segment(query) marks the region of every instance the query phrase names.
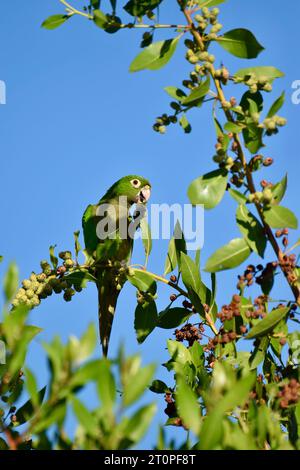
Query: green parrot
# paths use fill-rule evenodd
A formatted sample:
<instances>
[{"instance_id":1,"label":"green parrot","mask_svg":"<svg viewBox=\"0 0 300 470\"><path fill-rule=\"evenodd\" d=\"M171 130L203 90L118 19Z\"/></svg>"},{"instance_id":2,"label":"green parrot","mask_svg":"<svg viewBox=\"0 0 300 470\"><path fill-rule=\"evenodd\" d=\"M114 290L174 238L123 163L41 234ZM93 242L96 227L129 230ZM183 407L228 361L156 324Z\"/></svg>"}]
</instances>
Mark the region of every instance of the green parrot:
<instances>
[{"instance_id":1,"label":"green parrot","mask_svg":"<svg viewBox=\"0 0 300 470\"><path fill-rule=\"evenodd\" d=\"M86 253L90 264L95 267L95 277L97 278L99 321L100 340L102 345L103 355L107 357L110 336L118 297L121 289L127 279L119 274L129 261L132 253L134 232L137 227L134 219L129 212L133 204L137 204L137 210L140 206L140 213L149 199L151 192L151 186L148 180L143 177L132 175L128 175L115 182L97 204L89 205L84 213L82 222Z\"/></svg>"}]
</instances>

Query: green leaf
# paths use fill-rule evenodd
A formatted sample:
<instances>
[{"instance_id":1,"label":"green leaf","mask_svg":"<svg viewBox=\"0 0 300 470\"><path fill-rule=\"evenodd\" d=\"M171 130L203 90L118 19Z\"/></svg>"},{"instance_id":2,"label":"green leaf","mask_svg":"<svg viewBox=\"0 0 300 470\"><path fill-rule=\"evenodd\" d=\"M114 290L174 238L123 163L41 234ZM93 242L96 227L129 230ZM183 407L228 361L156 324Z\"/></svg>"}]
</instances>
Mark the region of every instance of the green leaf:
<instances>
[{"instance_id":1,"label":"green leaf","mask_svg":"<svg viewBox=\"0 0 300 470\"><path fill-rule=\"evenodd\" d=\"M224 126L224 128L227 132L231 132L237 134L238 134L242 131L245 126L245 125L241 123L241 124L236 123L228 121Z\"/></svg>"},{"instance_id":2,"label":"green leaf","mask_svg":"<svg viewBox=\"0 0 300 470\"><path fill-rule=\"evenodd\" d=\"M167 257L165 263L165 267L164 274L166 275L175 270L178 263L176 249L174 236L170 241L169 243Z\"/></svg>"},{"instance_id":3,"label":"green leaf","mask_svg":"<svg viewBox=\"0 0 300 470\"><path fill-rule=\"evenodd\" d=\"M164 329L172 329L177 327L188 320L191 315L191 312L183 308L177 307L173 308L168 308L160 313L158 319L157 326Z\"/></svg>"},{"instance_id":4,"label":"green leaf","mask_svg":"<svg viewBox=\"0 0 300 470\"><path fill-rule=\"evenodd\" d=\"M192 362L196 368L200 368L202 371L204 367L204 359L205 359L203 347L196 341L195 341L192 346L192 347L189 348L189 350L191 357Z\"/></svg>"},{"instance_id":5,"label":"green leaf","mask_svg":"<svg viewBox=\"0 0 300 470\"><path fill-rule=\"evenodd\" d=\"M20 425L23 424L29 420L32 416L34 412L34 407L32 399L29 399L24 405L20 407L16 413L16 417L17 421ZM46 386L38 392L38 396L37 401L40 405L41 404L44 398L46 390Z\"/></svg>"},{"instance_id":6,"label":"green leaf","mask_svg":"<svg viewBox=\"0 0 300 470\"><path fill-rule=\"evenodd\" d=\"M248 210L244 204L242 204L237 207L236 218L237 224L241 232L248 244L251 249L263 257L266 247L267 242L263 226L261 224L257 218L251 213Z\"/></svg>"},{"instance_id":7,"label":"green leaf","mask_svg":"<svg viewBox=\"0 0 300 470\"><path fill-rule=\"evenodd\" d=\"M149 301L144 301L141 305L139 302L135 310L135 314L134 327L136 332L137 340L139 344L143 343L150 333L153 331L157 324L158 317L156 303L153 301L147 302Z\"/></svg>"},{"instance_id":8,"label":"green leaf","mask_svg":"<svg viewBox=\"0 0 300 470\"><path fill-rule=\"evenodd\" d=\"M13 262L9 265L9 267L4 278L4 291L5 297L7 302L11 302L13 299L17 291L19 282L18 269L17 265Z\"/></svg>"},{"instance_id":9,"label":"green leaf","mask_svg":"<svg viewBox=\"0 0 300 470\"><path fill-rule=\"evenodd\" d=\"M158 394L162 394L165 393L170 392L170 390L169 388L163 381L159 380L154 380L149 388L150 390L151 391Z\"/></svg>"},{"instance_id":10,"label":"green leaf","mask_svg":"<svg viewBox=\"0 0 300 470\"><path fill-rule=\"evenodd\" d=\"M36 379L32 372L27 368L25 368L24 373L25 371L26 382L25 380L25 385L30 397L33 407L34 408L38 407L39 401L39 395L37 387Z\"/></svg>"},{"instance_id":11,"label":"green leaf","mask_svg":"<svg viewBox=\"0 0 300 470\"><path fill-rule=\"evenodd\" d=\"M145 252L146 256L147 260L152 250L152 243L151 230L146 218L147 217L143 217L140 222L141 234Z\"/></svg>"},{"instance_id":12,"label":"green leaf","mask_svg":"<svg viewBox=\"0 0 300 470\"><path fill-rule=\"evenodd\" d=\"M279 204L283 198L286 192L288 182L287 173L282 180L278 183L271 187L271 192L272 190L274 201L273 199L272 204Z\"/></svg>"},{"instance_id":13,"label":"green leaf","mask_svg":"<svg viewBox=\"0 0 300 470\"><path fill-rule=\"evenodd\" d=\"M69 15L65 15L59 14L57 15L53 15L49 17L43 22L41 26L46 29L51 30L58 28L60 26L66 22L70 17Z\"/></svg>"},{"instance_id":14,"label":"green leaf","mask_svg":"<svg viewBox=\"0 0 300 470\"><path fill-rule=\"evenodd\" d=\"M188 291L190 299L199 314L204 315L203 306L202 304L205 303L209 304L210 302L211 293L201 280L200 274L196 264L188 255L182 253L181 258L181 266L182 280Z\"/></svg>"},{"instance_id":15,"label":"green leaf","mask_svg":"<svg viewBox=\"0 0 300 470\"><path fill-rule=\"evenodd\" d=\"M3 256L0 256L0 264L3 260Z\"/></svg>"},{"instance_id":16,"label":"green leaf","mask_svg":"<svg viewBox=\"0 0 300 470\"><path fill-rule=\"evenodd\" d=\"M256 374L249 374L238 381L218 402L211 413L209 413L205 420L201 429L199 448L201 450L210 450L216 448L221 442L223 429L222 428L222 420L226 411L233 409L238 406L242 405L247 400L250 391L256 380Z\"/></svg>"},{"instance_id":17,"label":"green leaf","mask_svg":"<svg viewBox=\"0 0 300 470\"><path fill-rule=\"evenodd\" d=\"M249 362L251 370L255 369L264 361L270 341L268 337L264 337L259 340L257 345L256 346L249 359Z\"/></svg>"},{"instance_id":18,"label":"green leaf","mask_svg":"<svg viewBox=\"0 0 300 470\"><path fill-rule=\"evenodd\" d=\"M174 39L156 42L143 49L136 57L132 62L130 66L130 72L135 72L140 71L145 69L152 70L157 70L165 66L169 61L172 57L176 49L179 40L179 36Z\"/></svg>"},{"instance_id":19,"label":"green leaf","mask_svg":"<svg viewBox=\"0 0 300 470\"><path fill-rule=\"evenodd\" d=\"M223 3L225 3L226 0L198 0L198 6L199 4L200 8L209 7L213 7L219 5Z\"/></svg>"},{"instance_id":20,"label":"green leaf","mask_svg":"<svg viewBox=\"0 0 300 470\"><path fill-rule=\"evenodd\" d=\"M168 340L167 343L168 350L171 357L174 362L177 362L184 365L185 364L189 362L192 362L191 357L190 351L181 343L178 342L174 340Z\"/></svg>"},{"instance_id":21,"label":"green leaf","mask_svg":"<svg viewBox=\"0 0 300 470\"><path fill-rule=\"evenodd\" d=\"M8 445L4 439L0 438L0 451L5 450L9 450L9 446Z\"/></svg>"},{"instance_id":22,"label":"green leaf","mask_svg":"<svg viewBox=\"0 0 300 470\"><path fill-rule=\"evenodd\" d=\"M178 413L182 420L186 428L191 430L197 435L199 434L201 426L200 406L198 402L197 397L193 390L189 387L180 375L177 380L176 395L176 406Z\"/></svg>"},{"instance_id":23,"label":"green leaf","mask_svg":"<svg viewBox=\"0 0 300 470\"><path fill-rule=\"evenodd\" d=\"M284 73L272 66L255 66L257 67L252 67L240 69L234 74L235 77L240 78L244 80L247 77L251 77L255 76L258 80L263 77L268 79L268 81L272 81L277 78L280 78L284 76Z\"/></svg>"},{"instance_id":24,"label":"green leaf","mask_svg":"<svg viewBox=\"0 0 300 470\"><path fill-rule=\"evenodd\" d=\"M237 190L230 188L229 187L228 191L230 195L231 195L234 200L240 204L242 204L246 203L248 199L247 198L244 194L241 193Z\"/></svg>"},{"instance_id":25,"label":"green leaf","mask_svg":"<svg viewBox=\"0 0 300 470\"><path fill-rule=\"evenodd\" d=\"M125 426L122 426L123 430L123 434L127 439L133 443L140 441L148 429L151 422L156 412L157 408L156 404L149 404L141 408L127 421Z\"/></svg>"},{"instance_id":26,"label":"green leaf","mask_svg":"<svg viewBox=\"0 0 300 470\"><path fill-rule=\"evenodd\" d=\"M93 20L96 25L97 26L101 29L105 29L107 27L108 23L108 19L106 15L99 9L95 9L94 12Z\"/></svg>"},{"instance_id":27,"label":"green leaf","mask_svg":"<svg viewBox=\"0 0 300 470\"><path fill-rule=\"evenodd\" d=\"M189 134L192 130L192 128L187 118L185 113L183 113L180 118L179 121L180 126L181 126L186 134Z\"/></svg>"},{"instance_id":28,"label":"green leaf","mask_svg":"<svg viewBox=\"0 0 300 470\"><path fill-rule=\"evenodd\" d=\"M220 271L234 268L238 266L246 260L250 255L251 251L248 245L244 239L240 238L237 238L232 240L226 245L216 251L208 260L206 264L205 271L210 272L216 272Z\"/></svg>"},{"instance_id":29,"label":"green leaf","mask_svg":"<svg viewBox=\"0 0 300 470\"><path fill-rule=\"evenodd\" d=\"M31 429L32 434L38 434L47 429L48 429L54 424L62 423L64 421L66 414L66 403L64 402L62 403L57 405L49 410L49 414L45 416L43 416L37 421L33 424L32 431Z\"/></svg>"},{"instance_id":30,"label":"green leaf","mask_svg":"<svg viewBox=\"0 0 300 470\"><path fill-rule=\"evenodd\" d=\"M279 322L286 316L290 309L291 308L280 308L270 312L267 316L257 323L250 331L246 337L246 339L251 339L263 336L267 334L272 331Z\"/></svg>"},{"instance_id":31,"label":"green leaf","mask_svg":"<svg viewBox=\"0 0 300 470\"><path fill-rule=\"evenodd\" d=\"M98 380L99 376L100 360L92 360L83 365L74 372L69 382L69 389L75 389L91 381ZM67 388L60 393L64 393L64 397L67 394L68 390Z\"/></svg>"},{"instance_id":32,"label":"green leaf","mask_svg":"<svg viewBox=\"0 0 300 470\"><path fill-rule=\"evenodd\" d=\"M125 385L124 387L122 399L124 406L129 406L139 399L141 395L145 392L145 390L149 385L154 373L156 367L153 363L143 368L141 368L132 376L132 380Z\"/></svg>"},{"instance_id":33,"label":"green leaf","mask_svg":"<svg viewBox=\"0 0 300 470\"><path fill-rule=\"evenodd\" d=\"M217 42L226 50L235 56L241 58L249 59L256 58L259 54L264 48L257 40L251 31L244 29L240 28L229 31L222 36L217 38Z\"/></svg>"},{"instance_id":34,"label":"green leaf","mask_svg":"<svg viewBox=\"0 0 300 470\"><path fill-rule=\"evenodd\" d=\"M132 269L132 273L129 273L127 277L131 284L136 287L139 291L144 292L149 292L154 290L156 285L154 278L146 271L145 272L139 271L135 269Z\"/></svg>"},{"instance_id":35,"label":"green leaf","mask_svg":"<svg viewBox=\"0 0 300 470\"><path fill-rule=\"evenodd\" d=\"M80 339L74 336L70 336L69 341L69 345L71 353L71 356L75 364L79 364L86 359L92 354L95 349L97 342L97 336L94 323L91 323Z\"/></svg>"},{"instance_id":36,"label":"green leaf","mask_svg":"<svg viewBox=\"0 0 300 470\"><path fill-rule=\"evenodd\" d=\"M116 398L116 386L115 382L114 377L110 369L110 365L108 360L102 359L99 366L99 379L97 383L97 388L99 397L101 401L102 407L107 414L111 415L112 413Z\"/></svg>"},{"instance_id":37,"label":"green leaf","mask_svg":"<svg viewBox=\"0 0 300 470\"><path fill-rule=\"evenodd\" d=\"M283 92L279 98L273 103L267 115L267 118L270 118L277 114L278 112L282 107L284 103L285 99L285 92Z\"/></svg>"},{"instance_id":38,"label":"green leaf","mask_svg":"<svg viewBox=\"0 0 300 470\"><path fill-rule=\"evenodd\" d=\"M136 17L140 17L144 16L147 12L154 9L158 7L162 0L129 0L124 7L124 10L129 14Z\"/></svg>"},{"instance_id":39,"label":"green leaf","mask_svg":"<svg viewBox=\"0 0 300 470\"><path fill-rule=\"evenodd\" d=\"M220 169L206 174L194 180L191 184L188 189L188 196L192 205L203 204L205 209L212 209L218 205L221 201L224 195L227 185L227 179L228 173Z\"/></svg>"},{"instance_id":40,"label":"green leaf","mask_svg":"<svg viewBox=\"0 0 300 470\"><path fill-rule=\"evenodd\" d=\"M80 287L85 288L88 282L97 282L97 279L91 274L87 271L81 270L77 270L79 271L74 271L70 274L66 275L64 279L71 285L75 285L76 287Z\"/></svg>"},{"instance_id":41,"label":"green leaf","mask_svg":"<svg viewBox=\"0 0 300 470\"><path fill-rule=\"evenodd\" d=\"M79 239L80 231L78 230L79 231L75 231L74 234L75 251L76 258L78 257L79 253L81 250L81 244L80 246Z\"/></svg>"},{"instance_id":42,"label":"green leaf","mask_svg":"<svg viewBox=\"0 0 300 470\"><path fill-rule=\"evenodd\" d=\"M92 436L96 437L99 433L99 426L96 418L86 407L79 399L73 395L70 397L72 404L74 413L77 418L79 422L87 433Z\"/></svg>"},{"instance_id":43,"label":"green leaf","mask_svg":"<svg viewBox=\"0 0 300 470\"><path fill-rule=\"evenodd\" d=\"M285 228L298 229L298 221L296 217L293 212L289 209L278 205L276 205L264 210L264 217L266 222L270 227L275 228Z\"/></svg>"},{"instance_id":44,"label":"green leaf","mask_svg":"<svg viewBox=\"0 0 300 470\"><path fill-rule=\"evenodd\" d=\"M164 89L169 96L174 99L180 102L182 101L182 99L186 97L186 93L182 90L176 87L172 86L167 86L169 87L165 87Z\"/></svg>"},{"instance_id":45,"label":"green leaf","mask_svg":"<svg viewBox=\"0 0 300 470\"><path fill-rule=\"evenodd\" d=\"M243 129L243 136L246 148L253 154L256 154L264 145L262 140L264 131L261 127L260 129L256 124L253 124L249 123L247 127Z\"/></svg>"},{"instance_id":46,"label":"green leaf","mask_svg":"<svg viewBox=\"0 0 300 470\"><path fill-rule=\"evenodd\" d=\"M180 264L180 260L181 252L186 253L186 244L182 230L179 221L177 221L175 227L173 236L169 243L167 256L165 264L165 268L164 275L168 274L173 271L174 271L178 264Z\"/></svg>"},{"instance_id":47,"label":"green leaf","mask_svg":"<svg viewBox=\"0 0 300 470\"><path fill-rule=\"evenodd\" d=\"M54 253L56 246L57 245L52 245L54 246L50 246L49 250L50 256L50 260L52 264L54 271L57 267L58 263L58 259L55 255Z\"/></svg>"},{"instance_id":48,"label":"green leaf","mask_svg":"<svg viewBox=\"0 0 300 470\"><path fill-rule=\"evenodd\" d=\"M208 76L207 79L197 87L192 90L189 96L186 97L181 100L181 104L184 105L190 105L194 104L206 96L209 91L210 87L210 79Z\"/></svg>"}]
</instances>

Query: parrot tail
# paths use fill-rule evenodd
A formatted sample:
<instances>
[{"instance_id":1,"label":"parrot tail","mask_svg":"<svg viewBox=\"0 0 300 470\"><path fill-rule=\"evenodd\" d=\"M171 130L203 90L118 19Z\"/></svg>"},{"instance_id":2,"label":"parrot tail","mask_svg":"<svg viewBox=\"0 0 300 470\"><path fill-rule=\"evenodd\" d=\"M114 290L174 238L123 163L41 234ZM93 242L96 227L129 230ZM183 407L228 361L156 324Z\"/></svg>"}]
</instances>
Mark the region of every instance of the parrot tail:
<instances>
[{"instance_id":1,"label":"parrot tail","mask_svg":"<svg viewBox=\"0 0 300 470\"><path fill-rule=\"evenodd\" d=\"M106 270L101 273L98 277L98 304L99 326L100 338L104 357L107 357L110 337L118 298L120 291L116 289L115 283L110 271Z\"/></svg>"}]
</instances>

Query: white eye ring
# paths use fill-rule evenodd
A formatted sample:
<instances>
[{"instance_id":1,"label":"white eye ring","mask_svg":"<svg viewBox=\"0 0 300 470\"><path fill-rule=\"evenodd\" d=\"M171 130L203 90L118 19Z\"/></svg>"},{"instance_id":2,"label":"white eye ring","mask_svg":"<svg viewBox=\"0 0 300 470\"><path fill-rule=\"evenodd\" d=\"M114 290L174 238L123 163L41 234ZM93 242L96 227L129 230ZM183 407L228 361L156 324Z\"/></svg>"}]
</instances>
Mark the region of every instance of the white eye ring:
<instances>
[{"instance_id":1,"label":"white eye ring","mask_svg":"<svg viewBox=\"0 0 300 470\"><path fill-rule=\"evenodd\" d=\"M131 183L134 188L138 188L142 185L141 184L140 180L136 179L132 179L134 180L131 180Z\"/></svg>"}]
</instances>

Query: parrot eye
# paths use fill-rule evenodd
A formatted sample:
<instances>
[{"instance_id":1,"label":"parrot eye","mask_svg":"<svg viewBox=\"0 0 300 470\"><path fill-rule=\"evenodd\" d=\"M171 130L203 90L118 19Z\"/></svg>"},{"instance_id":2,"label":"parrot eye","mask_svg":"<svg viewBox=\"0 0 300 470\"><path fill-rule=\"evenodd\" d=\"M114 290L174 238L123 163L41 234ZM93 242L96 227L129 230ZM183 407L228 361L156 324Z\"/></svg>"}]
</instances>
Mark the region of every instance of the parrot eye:
<instances>
[{"instance_id":1,"label":"parrot eye","mask_svg":"<svg viewBox=\"0 0 300 470\"><path fill-rule=\"evenodd\" d=\"M135 179L131 180L131 183L134 188L139 188L141 184L141 183L138 179Z\"/></svg>"}]
</instances>

